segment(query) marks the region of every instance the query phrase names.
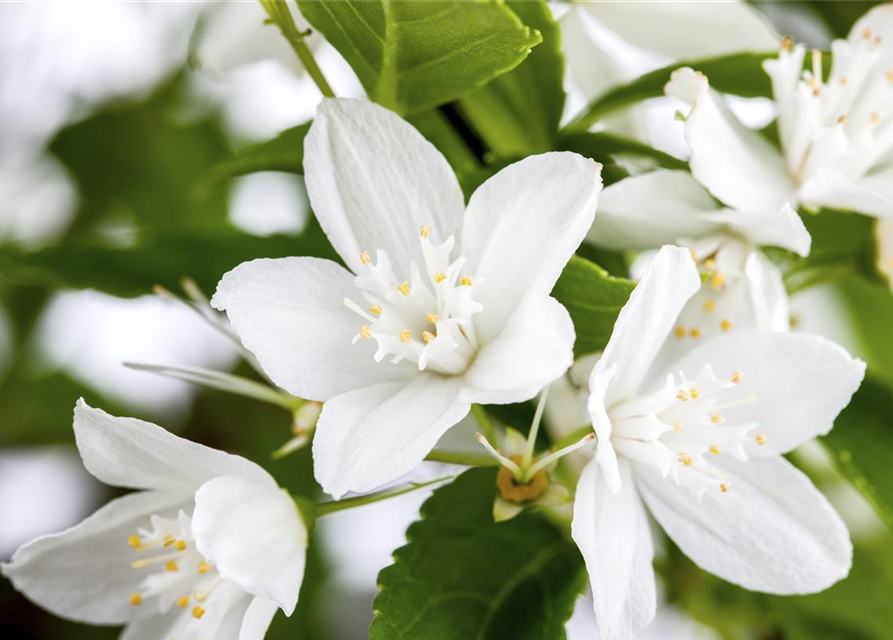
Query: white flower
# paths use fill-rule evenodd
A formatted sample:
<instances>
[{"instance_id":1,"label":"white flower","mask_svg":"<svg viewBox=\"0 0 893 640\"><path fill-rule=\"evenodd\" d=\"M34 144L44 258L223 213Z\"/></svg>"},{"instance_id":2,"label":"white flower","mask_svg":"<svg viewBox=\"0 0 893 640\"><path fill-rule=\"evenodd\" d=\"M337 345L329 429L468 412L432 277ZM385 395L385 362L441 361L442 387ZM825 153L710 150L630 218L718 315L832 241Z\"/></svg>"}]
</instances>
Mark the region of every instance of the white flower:
<instances>
[{"instance_id":1,"label":"white flower","mask_svg":"<svg viewBox=\"0 0 893 640\"><path fill-rule=\"evenodd\" d=\"M568 312L548 294L591 224L601 183L600 166L574 153L550 153L529 157L500 171L473 194L467 207L454 173L441 154L412 127L388 110L363 100L324 99L305 142L305 180L313 210L348 270L334 262L306 257L251 261L224 275L211 304L226 312L242 340L275 383L298 397L325 402L313 443L316 476L325 491L340 499L347 491L365 492L392 480L418 464L446 430L464 417L472 403L506 403L527 400L571 366L574 331Z\"/></svg>"},{"instance_id":2,"label":"white flower","mask_svg":"<svg viewBox=\"0 0 893 640\"><path fill-rule=\"evenodd\" d=\"M588 566L601 638L631 638L655 616L655 597L651 535L642 502L672 540L701 568L748 589L779 594L801 594L822 590L848 574L852 549L844 523L807 478L780 455L831 429L834 419L860 385L865 365L828 340L808 334L745 330L723 334L697 346L672 367L653 367L654 359L673 330L682 307L700 288L699 276L687 249L664 247L619 315L611 340L590 378L589 411L598 440L597 454L580 477L575 498L572 534Z\"/></svg>"},{"instance_id":3,"label":"white flower","mask_svg":"<svg viewBox=\"0 0 893 640\"><path fill-rule=\"evenodd\" d=\"M685 125L685 138L691 150L691 170L696 179L725 204L743 212L774 213L784 206L845 209L876 216L893 216L893 27L893 4L877 6L855 23L847 39L832 42L833 66L826 83L821 74L821 52L813 51L813 71L802 71L806 50L802 44L794 46L788 41L782 46L778 58L764 62L779 111L778 126L781 153L760 134L743 126L710 88L706 77L687 68L675 71L665 91L693 105Z\"/></svg>"},{"instance_id":4,"label":"white flower","mask_svg":"<svg viewBox=\"0 0 893 640\"><path fill-rule=\"evenodd\" d=\"M721 207L687 171L657 170L624 179L606 188L600 198L599 214L587 239L594 244L616 250L654 250L665 244L681 245L689 249L704 277L703 285L680 314L673 338L667 345L665 355L673 360L698 341L738 328L759 328L780 331L789 329L788 300L780 270L759 249L764 246L778 246L804 256L809 254L811 238L798 214L788 206L770 210L745 212ZM633 267L634 274L645 270L640 267L653 257L653 252L646 252Z\"/></svg>"},{"instance_id":5,"label":"white flower","mask_svg":"<svg viewBox=\"0 0 893 640\"><path fill-rule=\"evenodd\" d=\"M290 615L295 607L304 572L307 531L294 502L265 470L250 461L179 438L157 426L136 419L113 417L80 401L75 408L74 429L78 448L88 472L107 484L140 490L110 502L78 525L63 532L39 538L21 547L1 570L30 600L63 617L92 624L127 625L121 639L227 639L256 640L264 635L278 607Z\"/></svg>"},{"instance_id":6,"label":"white flower","mask_svg":"<svg viewBox=\"0 0 893 640\"><path fill-rule=\"evenodd\" d=\"M883 219L877 221L875 228L875 235L877 250L877 268L887 279L891 287L893 287L893 219Z\"/></svg>"}]
</instances>

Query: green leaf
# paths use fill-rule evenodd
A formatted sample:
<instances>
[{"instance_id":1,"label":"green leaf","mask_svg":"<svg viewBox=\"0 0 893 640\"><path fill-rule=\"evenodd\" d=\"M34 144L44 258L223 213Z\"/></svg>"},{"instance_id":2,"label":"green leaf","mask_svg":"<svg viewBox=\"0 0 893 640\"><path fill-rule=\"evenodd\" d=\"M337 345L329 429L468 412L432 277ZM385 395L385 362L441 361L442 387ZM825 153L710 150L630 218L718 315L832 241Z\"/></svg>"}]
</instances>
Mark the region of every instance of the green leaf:
<instances>
[{"instance_id":1,"label":"green leaf","mask_svg":"<svg viewBox=\"0 0 893 640\"><path fill-rule=\"evenodd\" d=\"M870 378L865 380L847 408L839 416L832 431L822 439L832 449L841 469L866 496L889 526L893 529L893 467L890 463L893 457L893 390Z\"/></svg>"},{"instance_id":2,"label":"green leaf","mask_svg":"<svg viewBox=\"0 0 893 640\"><path fill-rule=\"evenodd\" d=\"M563 85L564 67L559 28L544 1L515 1L507 3L523 22L542 33L543 42L532 51L526 60L513 70L498 77L483 87L462 97L458 106L494 154L501 156L528 155L552 150L557 135L565 98Z\"/></svg>"},{"instance_id":3,"label":"green leaf","mask_svg":"<svg viewBox=\"0 0 893 640\"><path fill-rule=\"evenodd\" d=\"M618 160L624 157L631 157L637 159L650 161L654 166L672 169L686 169L688 166L686 162L643 143L606 132L583 132L579 133L562 135L557 144L558 149L576 152L599 162L606 166L617 164Z\"/></svg>"},{"instance_id":4,"label":"green leaf","mask_svg":"<svg viewBox=\"0 0 893 640\"><path fill-rule=\"evenodd\" d=\"M403 115L424 110L453 100L518 65L541 40L540 34L526 26L503 3L480 0L469 1L405 2L394 0L346 0L335 2L300 0L298 5L303 15L348 61L371 98L383 105Z\"/></svg>"},{"instance_id":5,"label":"green leaf","mask_svg":"<svg viewBox=\"0 0 893 640\"><path fill-rule=\"evenodd\" d=\"M803 3L814 11L825 23L835 37L846 38L853 24L873 7L881 3L876 1L869 1L849 0L845 2L828 2L824 0L814 0Z\"/></svg>"},{"instance_id":6,"label":"green leaf","mask_svg":"<svg viewBox=\"0 0 893 640\"><path fill-rule=\"evenodd\" d=\"M203 180L203 185L207 186L225 179L260 171L278 171L303 175L303 141L312 123L308 122L285 130L272 139L249 146L219 163L206 174Z\"/></svg>"},{"instance_id":7,"label":"green leaf","mask_svg":"<svg viewBox=\"0 0 893 640\"><path fill-rule=\"evenodd\" d=\"M244 261L262 257L270 258L300 255L339 259L314 219L300 237L284 236L259 237L226 229L216 231L184 229L176 232L163 230L146 235L137 246L123 248L88 242L71 242L29 253L8 249L0 254L0 275L18 284L33 284L53 287L93 288L122 297L132 297L148 293L153 285L160 284L170 289L178 289L180 279L185 276L193 277L205 291L213 291L222 274Z\"/></svg>"},{"instance_id":8,"label":"green leaf","mask_svg":"<svg viewBox=\"0 0 893 640\"><path fill-rule=\"evenodd\" d=\"M710 80L711 87L721 92L747 97L771 97L771 84L769 78L762 68L763 60L777 56L776 51L765 53L739 53L708 59L679 62L646 74L631 82L611 90L598 98L588 106L586 110L567 127L570 131L583 132L607 115L637 102L664 95L664 86L669 81L671 73L679 68L690 67L707 75Z\"/></svg>"},{"instance_id":9,"label":"green leaf","mask_svg":"<svg viewBox=\"0 0 893 640\"><path fill-rule=\"evenodd\" d=\"M574 352L576 357L603 350L609 339L620 310L627 301L635 285L632 281L611 276L599 266L583 258L575 256L569 262L552 291L552 295L567 308L573 321L576 333Z\"/></svg>"},{"instance_id":10,"label":"green leaf","mask_svg":"<svg viewBox=\"0 0 893 640\"><path fill-rule=\"evenodd\" d=\"M469 640L484 639L543 640L565 638L564 628L586 579L579 551L549 521L524 513L507 522L493 523L492 510L496 492L496 469L469 469L449 485L436 490L421 508L421 519L407 529L408 544L394 552L395 563L379 573L379 593L374 602L376 616L370 630L371 640Z\"/></svg>"}]
</instances>

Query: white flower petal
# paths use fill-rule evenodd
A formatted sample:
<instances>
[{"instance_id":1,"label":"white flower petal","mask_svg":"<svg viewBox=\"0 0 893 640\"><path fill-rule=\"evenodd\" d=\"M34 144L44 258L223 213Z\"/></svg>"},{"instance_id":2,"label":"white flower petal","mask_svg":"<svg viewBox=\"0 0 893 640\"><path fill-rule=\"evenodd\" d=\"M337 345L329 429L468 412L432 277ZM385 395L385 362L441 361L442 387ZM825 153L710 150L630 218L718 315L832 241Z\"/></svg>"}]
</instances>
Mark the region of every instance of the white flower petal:
<instances>
[{"instance_id":1,"label":"white flower petal","mask_svg":"<svg viewBox=\"0 0 893 640\"><path fill-rule=\"evenodd\" d=\"M304 143L304 164L306 185L313 210L326 234L347 265L356 273L361 273L360 252L385 250L395 264L408 266L411 258L421 265L424 261L419 242L419 232L422 225L433 226L433 239L441 243L451 235L458 235L464 204L464 197L455 175L442 154L413 127L393 112L368 101L347 99L323 99Z\"/></svg>"},{"instance_id":2,"label":"white flower petal","mask_svg":"<svg viewBox=\"0 0 893 640\"><path fill-rule=\"evenodd\" d=\"M768 51L777 47L780 39L760 13L745 2L703 3L687 3L676 0L649 2L647 19L643 19L641 7L629 2L582 2L583 6L610 29L635 46L656 52L674 59L696 59L746 51Z\"/></svg>"},{"instance_id":3,"label":"white flower petal","mask_svg":"<svg viewBox=\"0 0 893 640\"><path fill-rule=\"evenodd\" d=\"M729 380L737 371L741 380L730 397L743 398L753 395L755 402L723 411L723 415L730 424L756 422L767 443L762 447L755 446L748 452L754 455L765 455L788 452L806 441L829 432L838 414L849 402L864 377L865 363L853 358L840 346L819 336L802 333L782 333L753 329L741 329L716 337L694 349L671 368L672 372L683 371L686 376L696 376L705 364L710 364L717 378Z\"/></svg>"},{"instance_id":4,"label":"white flower petal","mask_svg":"<svg viewBox=\"0 0 893 640\"><path fill-rule=\"evenodd\" d=\"M888 58L893 55L893 6L889 3L884 3L874 7L853 24L848 35L849 41L858 41L863 39L866 29L870 30L872 37L878 40L883 52L883 56Z\"/></svg>"},{"instance_id":5,"label":"white flower petal","mask_svg":"<svg viewBox=\"0 0 893 640\"><path fill-rule=\"evenodd\" d=\"M276 602L258 597L253 599L244 615L239 634L239 640L258 640L264 637L278 609Z\"/></svg>"},{"instance_id":6,"label":"white flower petal","mask_svg":"<svg viewBox=\"0 0 893 640\"><path fill-rule=\"evenodd\" d=\"M876 180L870 181L868 187L864 183L858 183L837 170L826 168L820 168L801 186L800 197L804 204L815 208L824 207L845 210L880 217L893 217L893 194L887 195L872 188L880 183Z\"/></svg>"},{"instance_id":7,"label":"white flower petal","mask_svg":"<svg viewBox=\"0 0 893 640\"><path fill-rule=\"evenodd\" d=\"M745 276L750 292L752 302L753 322L748 325L738 325L737 328L744 328L744 326L775 331L787 331L790 327L790 317L788 296L783 281L781 270L760 251L753 251L745 262Z\"/></svg>"},{"instance_id":8,"label":"white flower petal","mask_svg":"<svg viewBox=\"0 0 893 640\"><path fill-rule=\"evenodd\" d=\"M722 102L722 98L711 90L706 76L684 67L674 72L665 88L667 94L690 103L692 107L685 124L685 139L691 150L690 167L695 178L717 198L727 205L746 212L769 212L779 210L785 203L796 200L795 186L788 178L784 160L778 151L756 132L745 127Z\"/></svg>"},{"instance_id":9,"label":"white flower petal","mask_svg":"<svg viewBox=\"0 0 893 640\"><path fill-rule=\"evenodd\" d=\"M727 492L708 491L701 502L693 498L689 490L661 478L655 470L645 468L635 477L650 511L674 542L701 568L747 589L778 594L803 594L821 591L846 576L851 564L852 547L846 527L832 507L806 476L781 457L738 462L727 457L716 463L729 477Z\"/></svg>"},{"instance_id":10,"label":"white flower petal","mask_svg":"<svg viewBox=\"0 0 893 640\"><path fill-rule=\"evenodd\" d=\"M471 406L458 398L462 389L462 379L424 372L408 381L379 384L348 392L333 398L323 406L313 443L313 455L316 478L326 492L339 499L347 492L367 492L393 480L415 467L431 450L444 432L463 418Z\"/></svg>"},{"instance_id":11,"label":"white flower petal","mask_svg":"<svg viewBox=\"0 0 893 640\"><path fill-rule=\"evenodd\" d=\"M661 169L627 178L605 188L599 198L598 214L586 239L595 245L617 250L635 250L652 249L665 244L674 244L685 238L696 237L715 230L719 225L704 218L703 214L718 211L716 203L707 190L702 186L686 171Z\"/></svg>"},{"instance_id":12,"label":"white flower petal","mask_svg":"<svg viewBox=\"0 0 893 640\"><path fill-rule=\"evenodd\" d=\"M708 215L707 219L715 223L724 225L758 246L774 246L786 249L804 257L808 255L811 247L811 237L799 215L789 204L785 203L780 209L769 210L763 214L747 213L731 209Z\"/></svg>"},{"instance_id":13,"label":"white flower petal","mask_svg":"<svg viewBox=\"0 0 893 640\"><path fill-rule=\"evenodd\" d=\"M633 399L648 375L653 362L664 344L685 304L700 289L701 283L695 264L688 249L666 246L659 251L618 316L612 335L602 357L596 365L590 378L590 389L597 388L596 378L613 366L617 365L617 372L604 396L604 405L609 407L617 402Z\"/></svg>"},{"instance_id":14,"label":"white flower petal","mask_svg":"<svg viewBox=\"0 0 893 640\"><path fill-rule=\"evenodd\" d=\"M232 475L275 487L276 483L268 473L258 465L243 458L201 445L179 437L156 425L133 418L114 417L101 410L90 407L80 398L74 410L74 428L77 447L87 470L102 482L114 486L142 489L170 490L190 494L204 482L219 475Z\"/></svg>"},{"instance_id":15,"label":"white flower petal","mask_svg":"<svg viewBox=\"0 0 893 640\"><path fill-rule=\"evenodd\" d=\"M566 152L553 152L526 158L507 167L488 180L471 196L463 225L461 254L469 260L464 270L474 276L476 300L483 305L483 312L474 317L478 333L485 341L497 334L528 292L548 294L567 263L591 226L601 185L600 165L577 154Z\"/></svg>"},{"instance_id":16,"label":"white flower petal","mask_svg":"<svg viewBox=\"0 0 893 640\"><path fill-rule=\"evenodd\" d=\"M350 297L359 303L363 301L350 273L334 262L308 257L278 259L260 259L244 263L224 275L212 300L212 305L226 312L244 345L253 353L272 380L290 393L306 399L324 401L347 390L411 375L415 368L409 361L393 367L382 367L372 359L376 348L374 340L353 341L365 321L344 305L344 298Z\"/></svg>"},{"instance_id":17,"label":"white flower petal","mask_svg":"<svg viewBox=\"0 0 893 640\"><path fill-rule=\"evenodd\" d=\"M584 470L578 482L574 503L572 535L584 558L589 575L600 639L609 640L633 637L653 620L656 608L655 581L652 565L653 547L648 522L627 462L621 462L622 490L616 494L610 491L599 474L597 465L593 460Z\"/></svg>"},{"instance_id":18,"label":"white flower petal","mask_svg":"<svg viewBox=\"0 0 893 640\"><path fill-rule=\"evenodd\" d=\"M123 624L134 616L134 607L129 601L130 594L136 592L146 575L130 567L134 557L134 548L128 544L128 536L136 533L138 527L149 525L149 515L157 513L175 514L191 498L180 493L150 491L131 494L112 501L77 525L61 533L40 537L17 550L8 564L0 565L3 575L10 579L15 587L35 603L57 615L76 621L95 624Z\"/></svg>"},{"instance_id":19,"label":"white flower petal","mask_svg":"<svg viewBox=\"0 0 893 640\"><path fill-rule=\"evenodd\" d=\"M463 392L462 398L469 402L487 404L518 402L528 400L548 384L563 375L573 363L574 328L569 313L561 304L549 296L534 295L528 297L509 319L504 329L489 343L483 345L465 376L466 384L470 387Z\"/></svg>"},{"instance_id":20,"label":"white flower petal","mask_svg":"<svg viewBox=\"0 0 893 640\"><path fill-rule=\"evenodd\" d=\"M250 594L274 601L288 616L294 610L303 578L307 543L307 531L293 499L283 490L253 483L237 477L221 476L206 483L195 493L195 508L192 518L192 528L198 550L225 578L233 581Z\"/></svg>"}]
</instances>

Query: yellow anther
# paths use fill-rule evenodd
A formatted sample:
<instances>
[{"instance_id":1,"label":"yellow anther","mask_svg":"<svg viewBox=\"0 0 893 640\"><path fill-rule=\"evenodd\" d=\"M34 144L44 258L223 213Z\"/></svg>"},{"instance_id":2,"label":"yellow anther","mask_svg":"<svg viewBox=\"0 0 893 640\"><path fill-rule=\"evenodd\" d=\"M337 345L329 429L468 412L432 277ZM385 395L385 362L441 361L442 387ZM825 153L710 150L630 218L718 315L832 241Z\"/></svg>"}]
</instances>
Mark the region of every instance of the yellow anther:
<instances>
[{"instance_id":1,"label":"yellow anther","mask_svg":"<svg viewBox=\"0 0 893 640\"><path fill-rule=\"evenodd\" d=\"M709 279L709 283L711 287L718 290L722 288L725 283L725 277L721 273L717 272L713 273Z\"/></svg>"},{"instance_id":2,"label":"yellow anther","mask_svg":"<svg viewBox=\"0 0 893 640\"><path fill-rule=\"evenodd\" d=\"M813 95L816 97L818 97L821 95L821 91L819 87L816 87L813 91Z\"/></svg>"},{"instance_id":3,"label":"yellow anther","mask_svg":"<svg viewBox=\"0 0 893 640\"><path fill-rule=\"evenodd\" d=\"M699 391L697 387L692 387L690 390L690 394L692 399L696 399L699 395Z\"/></svg>"},{"instance_id":4,"label":"yellow anther","mask_svg":"<svg viewBox=\"0 0 893 640\"><path fill-rule=\"evenodd\" d=\"M714 455L720 455L720 450L718 446L716 445L711 445L709 448L709 452Z\"/></svg>"},{"instance_id":5,"label":"yellow anther","mask_svg":"<svg viewBox=\"0 0 893 640\"><path fill-rule=\"evenodd\" d=\"M176 562L177 561L172 560L168 561L165 565L165 569L168 571L173 572L178 570L178 566Z\"/></svg>"},{"instance_id":6,"label":"yellow anther","mask_svg":"<svg viewBox=\"0 0 893 640\"><path fill-rule=\"evenodd\" d=\"M163 537L164 541L170 541L174 539L173 535L169 534L165 534Z\"/></svg>"},{"instance_id":7,"label":"yellow anther","mask_svg":"<svg viewBox=\"0 0 893 640\"><path fill-rule=\"evenodd\" d=\"M188 595L184 595L177 600L177 604L180 608L184 608L188 606L189 602L189 597Z\"/></svg>"},{"instance_id":8,"label":"yellow anther","mask_svg":"<svg viewBox=\"0 0 893 640\"><path fill-rule=\"evenodd\" d=\"M139 606L142 602L142 597L140 593L135 592L130 595L129 599L130 603L134 606Z\"/></svg>"},{"instance_id":9,"label":"yellow anther","mask_svg":"<svg viewBox=\"0 0 893 640\"><path fill-rule=\"evenodd\" d=\"M460 284L464 286L470 286L474 283L473 282L472 278L469 276L463 276L460 281Z\"/></svg>"},{"instance_id":10,"label":"yellow anther","mask_svg":"<svg viewBox=\"0 0 893 640\"><path fill-rule=\"evenodd\" d=\"M423 339L426 344L428 343L435 338L435 335L430 332L426 331L424 331L422 335Z\"/></svg>"},{"instance_id":11,"label":"yellow anther","mask_svg":"<svg viewBox=\"0 0 893 640\"><path fill-rule=\"evenodd\" d=\"M686 333L685 329L684 328L680 326L681 327L677 327L675 331L675 335L679 338L681 338L685 337Z\"/></svg>"},{"instance_id":12,"label":"yellow anther","mask_svg":"<svg viewBox=\"0 0 893 640\"><path fill-rule=\"evenodd\" d=\"M692 249L690 249L690 254L693 260L697 261L697 256L696 252Z\"/></svg>"},{"instance_id":13,"label":"yellow anther","mask_svg":"<svg viewBox=\"0 0 893 640\"><path fill-rule=\"evenodd\" d=\"M880 113L876 111L871 113L870 117L872 124L876 124L880 123L881 119Z\"/></svg>"},{"instance_id":14,"label":"yellow anther","mask_svg":"<svg viewBox=\"0 0 893 640\"><path fill-rule=\"evenodd\" d=\"M837 122L839 125L843 125L847 123L848 119L846 115L842 115L838 117Z\"/></svg>"},{"instance_id":15,"label":"yellow anther","mask_svg":"<svg viewBox=\"0 0 893 640\"><path fill-rule=\"evenodd\" d=\"M742 379L742 375L738 372L734 372L731 378L731 381L736 384L740 383Z\"/></svg>"},{"instance_id":16,"label":"yellow anther","mask_svg":"<svg viewBox=\"0 0 893 640\"><path fill-rule=\"evenodd\" d=\"M433 313L428 313L426 317L429 322L433 324L436 324L439 320L440 319L438 314L431 312Z\"/></svg>"},{"instance_id":17,"label":"yellow anther","mask_svg":"<svg viewBox=\"0 0 893 640\"><path fill-rule=\"evenodd\" d=\"M728 485L725 483L721 483L720 486L721 491L724 493L728 491Z\"/></svg>"},{"instance_id":18,"label":"yellow anther","mask_svg":"<svg viewBox=\"0 0 893 640\"><path fill-rule=\"evenodd\" d=\"M872 32L870 28L865 28L862 34L864 39L869 40L872 36Z\"/></svg>"},{"instance_id":19,"label":"yellow anther","mask_svg":"<svg viewBox=\"0 0 893 640\"><path fill-rule=\"evenodd\" d=\"M377 304L376 304L371 307L370 308L370 312L375 315L378 316L382 314L383 313L383 309Z\"/></svg>"},{"instance_id":20,"label":"yellow anther","mask_svg":"<svg viewBox=\"0 0 893 640\"><path fill-rule=\"evenodd\" d=\"M886 77L889 82L893 82L893 70L888 70L886 73Z\"/></svg>"},{"instance_id":21,"label":"yellow anther","mask_svg":"<svg viewBox=\"0 0 893 640\"><path fill-rule=\"evenodd\" d=\"M187 548L187 544L184 540L180 540L175 543L174 548L178 551L183 551Z\"/></svg>"},{"instance_id":22,"label":"yellow anther","mask_svg":"<svg viewBox=\"0 0 893 640\"><path fill-rule=\"evenodd\" d=\"M210 566L207 562L203 561L201 561L198 565L198 572L199 574L203 574L207 572L210 568Z\"/></svg>"},{"instance_id":23,"label":"yellow anther","mask_svg":"<svg viewBox=\"0 0 893 640\"><path fill-rule=\"evenodd\" d=\"M765 436L761 434L758 435L754 437L757 444L761 446L765 444L766 440Z\"/></svg>"},{"instance_id":24,"label":"yellow anther","mask_svg":"<svg viewBox=\"0 0 893 640\"><path fill-rule=\"evenodd\" d=\"M398 290L402 295L407 296L410 294L410 288L409 283L405 282L396 288L398 289Z\"/></svg>"},{"instance_id":25,"label":"yellow anther","mask_svg":"<svg viewBox=\"0 0 893 640\"><path fill-rule=\"evenodd\" d=\"M200 619L205 613L205 609L200 606L195 606L192 610L192 616L197 619Z\"/></svg>"},{"instance_id":26,"label":"yellow anther","mask_svg":"<svg viewBox=\"0 0 893 640\"><path fill-rule=\"evenodd\" d=\"M685 392L681 390L679 390L676 395L677 399L681 401L686 401L689 399L688 398Z\"/></svg>"},{"instance_id":27,"label":"yellow anther","mask_svg":"<svg viewBox=\"0 0 893 640\"><path fill-rule=\"evenodd\" d=\"M678 456L678 461L683 464L689 466L693 464L693 461L691 457L684 453L680 453Z\"/></svg>"},{"instance_id":28,"label":"yellow anther","mask_svg":"<svg viewBox=\"0 0 893 640\"><path fill-rule=\"evenodd\" d=\"M714 269L715 265L715 261L713 258L709 258L704 261L704 265L706 269L711 271Z\"/></svg>"},{"instance_id":29,"label":"yellow anther","mask_svg":"<svg viewBox=\"0 0 893 640\"><path fill-rule=\"evenodd\" d=\"M166 534L163 538L164 541L163 544L164 547L168 547L172 546L175 542L175 541L174 537L170 534Z\"/></svg>"},{"instance_id":30,"label":"yellow anther","mask_svg":"<svg viewBox=\"0 0 893 640\"><path fill-rule=\"evenodd\" d=\"M368 252L364 251L365 252L360 253L360 259L362 263L362 264L366 265L370 264L371 260L371 256Z\"/></svg>"},{"instance_id":31,"label":"yellow anther","mask_svg":"<svg viewBox=\"0 0 893 640\"><path fill-rule=\"evenodd\" d=\"M204 590L197 590L193 592L193 597L199 602L203 602L207 599L208 591Z\"/></svg>"},{"instance_id":32,"label":"yellow anther","mask_svg":"<svg viewBox=\"0 0 893 640\"><path fill-rule=\"evenodd\" d=\"M721 422L722 420L722 416L720 413L716 413L712 415L710 419L712 424L717 424Z\"/></svg>"},{"instance_id":33,"label":"yellow anther","mask_svg":"<svg viewBox=\"0 0 893 640\"><path fill-rule=\"evenodd\" d=\"M714 300L709 300L705 303L703 308L705 312L712 312L716 309L716 304Z\"/></svg>"},{"instance_id":34,"label":"yellow anther","mask_svg":"<svg viewBox=\"0 0 893 640\"><path fill-rule=\"evenodd\" d=\"M683 431L683 425L680 423L675 423L672 425L675 433L679 433Z\"/></svg>"},{"instance_id":35,"label":"yellow anther","mask_svg":"<svg viewBox=\"0 0 893 640\"><path fill-rule=\"evenodd\" d=\"M730 330L732 326L731 322L727 320L723 320L720 325L722 330L722 331L726 332Z\"/></svg>"},{"instance_id":36,"label":"yellow anther","mask_svg":"<svg viewBox=\"0 0 893 640\"><path fill-rule=\"evenodd\" d=\"M404 329L404 330L400 332L399 337L400 341L404 343L408 343L410 341L411 337L411 331L408 329Z\"/></svg>"},{"instance_id":37,"label":"yellow anther","mask_svg":"<svg viewBox=\"0 0 893 640\"><path fill-rule=\"evenodd\" d=\"M697 328L692 328L690 334L692 338L699 338L701 334L700 330Z\"/></svg>"},{"instance_id":38,"label":"yellow anther","mask_svg":"<svg viewBox=\"0 0 893 640\"><path fill-rule=\"evenodd\" d=\"M431 233L432 229L431 227L426 225L422 225L420 229L420 236L423 238L428 238L429 234Z\"/></svg>"},{"instance_id":39,"label":"yellow anther","mask_svg":"<svg viewBox=\"0 0 893 640\"><path fill-rule=\"evenodd\" d=\"M371 332L371 328L369 324L361 326L359 334L362 339L368 339L372 337Z\"/></svg>"},{"instance_id":40,"label":"yellow anther","mask_svg":"<svg viewBox=\"0 0 893 640\"><path fill-rule=\"evenodd\" d=\"M781 43L781 47L789 51L792 51L794 46L794 39L790 36L786 36Z\"/></svg>"},{"instance_id":41,"label":"yellow anther","mask_svg":"<svg viewBox=\"0 0 893 640\"><path fill-rule=\"evenodd\" d=\"M435 283L439 283L447 279L447 276L442 271L438 271L434 273L433 279Z\"/></svg>"},{"instance_id":42,"label":"yellow anther","mask_svg":"<svg viewBox=\"0 0 893 640\"><path fill-rule=\"evenodd\" d=\"M131 534L133 535L128 536L127 541L129 545L138 549L140 548L141 544L141 540L139 536L135 534Z\"/></svg>"},{"instance_id":43,"label":"yellow anther","mask_svg":"<svg viewBox=\"0 0 893 640\"><path fill-rule=\"evenodd\" d=\"M839 81L841 86L846 86L848 82L848 78L844 77L841 77Z\"/></svg>"}]
</instances>

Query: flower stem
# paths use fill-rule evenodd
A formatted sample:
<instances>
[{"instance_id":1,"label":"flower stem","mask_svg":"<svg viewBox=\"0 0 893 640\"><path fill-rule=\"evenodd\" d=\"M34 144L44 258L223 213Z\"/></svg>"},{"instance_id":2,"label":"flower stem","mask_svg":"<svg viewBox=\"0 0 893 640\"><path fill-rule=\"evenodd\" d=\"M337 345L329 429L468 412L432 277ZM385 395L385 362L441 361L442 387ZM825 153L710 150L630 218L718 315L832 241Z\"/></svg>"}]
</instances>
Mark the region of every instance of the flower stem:
<instances>
[{"instance_id":1,"label":"flower stem","mask_svg":"<svg viewBox=\"0 0 893 640\"><path fill-rule=\"evenodd\" d=\"M489 416L483 406L478 404L473 404L471 408L471 412L478 423L480 430L489 442L497 442L497 436L495 427Z\"/></svg>"},{"instance_id":2,"label":"flower stem","mask_svg":"<svg viewBox=\"0 0 893 640\"><path fill-rule=\"evenodd\" d=\"M425 458L426 461L438 462L471 466L495 466L499 464L495 459L489 456L457 451L432 450Z\"/></svg>"},{"instance_id":3,"label":"flower stem","mask_svg":"<svg viewBox=\"0 0 893 640\"><path fill-rule=\"evenodd\" d=\"M302 63L305 69L316 84L323 96L331 98L335 97L334 93L316 62L311 51L304 41L309 32L302 32L297 29L290 11L286 2L282 0L259 0L268 14L272 22L278 26L282 34L287 40Z\"/></svg>"},{"instance_id":4,"label":"flower stem","mask_svg":"<svg viewBox=\"0 0 893 640\"><path fill-rule=\"evenodd\" d=\"M407 487L392 491L360 496L343 500L320 503L315 506L316 515L320 517L337 512L371 504L406 494L428 486L450 480L454 476L446 476L444 477L421 483L412 483Z\"/></svg>"}]
</instances>

